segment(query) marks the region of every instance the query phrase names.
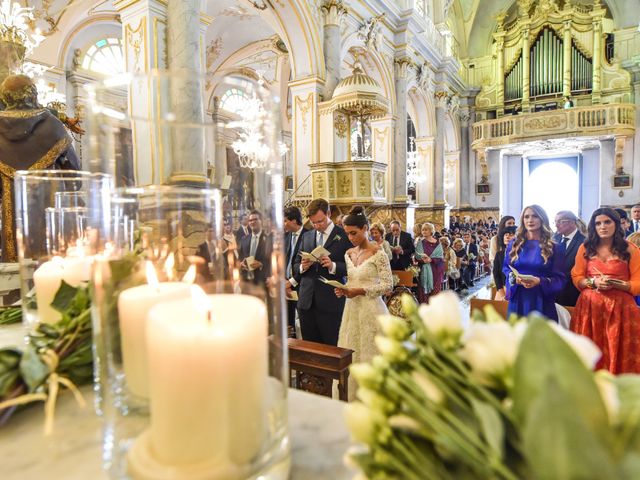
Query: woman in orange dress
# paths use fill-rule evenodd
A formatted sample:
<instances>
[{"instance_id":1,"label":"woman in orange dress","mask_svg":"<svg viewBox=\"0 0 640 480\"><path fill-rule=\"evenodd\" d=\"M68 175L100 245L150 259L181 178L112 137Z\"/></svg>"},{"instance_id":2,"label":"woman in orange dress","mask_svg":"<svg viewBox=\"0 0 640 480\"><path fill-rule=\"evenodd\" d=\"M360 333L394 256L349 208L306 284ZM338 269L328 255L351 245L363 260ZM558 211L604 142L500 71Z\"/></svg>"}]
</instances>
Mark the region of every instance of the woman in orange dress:
<instances>
[{"instance_id":1,"label":"woman in orange dress","mask_svg":"<svg viewBox=\"0 0 640 480\"><path fill-rule=\"evenodd\" d=\"M573 283L581 292L571 319L571 330L592 339L602 351L602 357L595 368L607 368L612 374L631 373L640 373L640 310L634 300L634 295L640 294L640 251L625 240L618 214L611 208L599 208L593 214L589 222L587 240L579 248L572 274Z\"/></svg>"}]
</instances>

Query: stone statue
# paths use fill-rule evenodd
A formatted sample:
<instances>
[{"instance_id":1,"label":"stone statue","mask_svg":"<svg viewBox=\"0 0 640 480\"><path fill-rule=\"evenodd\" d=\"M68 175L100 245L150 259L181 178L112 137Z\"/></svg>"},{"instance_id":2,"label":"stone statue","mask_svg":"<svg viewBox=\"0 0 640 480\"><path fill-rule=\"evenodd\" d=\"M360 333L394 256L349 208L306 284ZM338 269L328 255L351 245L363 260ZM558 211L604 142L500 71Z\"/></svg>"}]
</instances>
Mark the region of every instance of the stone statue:
<instances>
[{"instance_id":1,"label":"stone statue","mask_svg":"<svg viewBox=\"0 0 640 480\"><path fill-rule=\"evenodd\" d=\"M385 16L385 12L381 14L371 18L361 25L358 30L357 35L363 42L368 50L373 50L371 49L380 50L382 38L382 29L380 23Z\"/></svg>"},{"instance_id":2,"label":"stone statue","mask_svg":"<svg viewBox=\"0 0 640 480\"><path fill-rule=\"evenodd\" d=\"M421 89L426 93L433 91L433 73L426 62L422 64L422 66L418 68L417 75L417 82Z\"/></svg>"},{"instance_id":3,"label":"stone statue","mask_svg":"<svg viewBox=\"0 0 640 480\"><path fill-rule=\"evenodd\" d=\"M10 75L0 85L0 100L7 108L0 112L0 171L2 198L2 262L17 262L13 198L13 178L16 170L57 169L77 170L81 166L72 146L72 142L62 122L48 110L38 104L36 87L31 78L24 75Z\"/></svg>"}]
</instances>

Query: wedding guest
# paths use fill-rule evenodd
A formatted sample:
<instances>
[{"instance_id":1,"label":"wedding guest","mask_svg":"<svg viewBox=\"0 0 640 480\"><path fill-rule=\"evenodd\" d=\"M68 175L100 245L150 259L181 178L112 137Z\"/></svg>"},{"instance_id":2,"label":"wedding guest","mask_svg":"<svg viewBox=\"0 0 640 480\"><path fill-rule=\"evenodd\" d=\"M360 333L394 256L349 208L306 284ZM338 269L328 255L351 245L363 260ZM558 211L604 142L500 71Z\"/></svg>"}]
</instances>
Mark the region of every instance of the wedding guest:
<instances>
[{"instance_id":1,"label":"wedding guest","mask_svg":"<svg viewBox=\"0 0 640 480\"><path fill-rule=\"evenodd\" d=\"M575 264L575 258L579 247L584 242L586 238L580 231L579 226L580 220L576 215L569 211L559 211L555 218L556 233L553 238L554 241L562 246L564 250L564 260L563 271L567 279L571 278L571 271ZM579 292L572 282L568 281L556 297L556 303L563 306L575 306L579 295Z\"/></svg>"},{"instance_id":2,"label":"wedding guest","mask_svg":"<svg viewBox=\"0 0 640 480\"><path fill-rule=\"evenodd\" d=\"M454 283L460 276L458 265L458 259L455 252L451 247L449 238L443 235L439 240L443 250L443 257L445 268L444 277L450 289L455 289L455 285Z\"/></svg>"},{"instance_id":3,"label":"wedding guest","mask_svg":"<svg viewBox=\"0 0 640 480\"><path fill-rule=\"evenodd\" d=\"M516 227L514 226L503 226L498 232L498 238L502 238L493 261L492 272L496 290L495 300L501 301L506 299L506 278L504 272L502 271L504 262L505 251L510 241L515 237Z\"/></svg>"},{"instance_id":4,"label":"wedding guest","mask_svg":"<svg viewBox=\"0 0 640 480\"><path fill-rule=\"evenodd\" d=\"M411 235L407 232L401 230L400 222L393 220L390 227L391 232L387 234L386 239L389 243L392 251L391 268L393 270L404 270L411 265L411 257L415 250Z\"/></svg>"},{"instance_id":5,"label":"wedding guest","mask_svg":"<svg viewBox=\"0 0 640 480\"><path fill-rule=\"evenodd\" d=\"M420 303L428 303L430 297L440 292L445 269L443 248L438 240L434 238L434 234L435 228L433 224L427 222L422 224L422 241L417 245L415 253L415 259L420 267L420 272L418 286L418 298Z\"/></svg>"},{"instance_id":6,"label":"wedding guest","mask_svg":"<svg viewBox=\"0 0 640 480\"><path fill-rule=\"evenodd\" d=\"M347 266L347 288L336 288L334 292L337 298L346 298L338 340L338 346L354 350L353 362L368 362L378 353L374 339L381 330L376 317L389 313L381 296L392 291L392 275L388 257L376 242L368 240L368 221L362 206L354 206L344 219L345 231L353 247L347 250L344 258ZM351 376L349 382L349 400L355 399L357 387Z\"/></svg>"},{"instance_id":7,"label":"wedding guest","mask_svg":"<svg viewBox=\"0 0 640 480\"><path fill-rule=\"evenodd\" d=\"M324 199L320 198L312 201L307 208L307 213L313 229L303 234L300 251L310 253L318 246L323 246L330 253L313 262L307 259L302 259L300 255L295 257L293 269L300 272L300 278L298 290L298 311L303 339L305 340L337 346L338 335L344 307L344 298L336 298L332 287L322 282L319 277L343 282L346 275L345 253L351 246L345 231L331 222L331 213L329 203Z\"/></svg>"},{"instance_id":8,"label":"wedding guest","mask_svg":"<svg viewBox=\"0 0 640 480\"><path fill-rule=\"evenodd\" d=\"M640 204L635 204L631 209L631 230L634 232L640 232Z\"/></svg>"},{"instance_id":9,"label":"wedding guest","mask_svg":"<svg viewBox=\"0 0 640 480\"><path fill-rule=\"evenodd\" d=\"M253 210L248 217L248 223L250 230L250 234L243 237L240 244L240 256L242 273L245 279L256 284L263 284L270 275L271 267L271 263L272 243L270 238L263 229L262 215L258 210Z\"/></svg>"},{"instance_id":10,"label":"wedding guest","mask_svg":"<svg viewBox=\"0 0 640 480\"><path fill-rule=\"evenodd\" d=\"M249 223L249 214L242 214L240 217L240 227L236 230L235 234L236 238L236 243L239 245L244 237L250 234Z\"/></svg>"},{"instance_id":11,"label":"wedding guest","mask_svg":"<svg viewBox=\"0 0 640 480\"><path fill-rule=\"evenodd\" d=\"M633 232L631 224L628 218L627 212L621 208L615 208L616 213L619 215L620 219L621 228L622 228L626 238Z\"/></svg>"},{"instance_id":12,"label":"wedding guest","mask_svg":"<svg viewBox=\"0 0 640 480\"><path fill-rule=\"evenodd\" d=\"M212 259L216 258L215 251L215 232L213 228L208 228L205 233L205 240L197 248L195 256L202 260L195 263L197 267L198 275L202 277L203 281L208 282L213 281L212 268Z\"/></svg>"},{"instance_id":13,"label":"wedding guest","mask_svg":"<svg viewBox=\"0 0 640 480\"><path fill-rule=\"evenodd\" d=\"M628 237L627 236L627 241L632 245L639 249L640 249L640 231L636 231ZM638 294L635 298L636 304L640 306L640 297Z\"/></svg>"},{"instance_id":14,"label":"wedding guest","mask_svg":"<svg viewBox=\"0 0 640 480\"><path fill-rule=\"evenodd\" d=\"M457 267L460 272L466 267L467 263L466 257L465 246L464 241L460 238L455 238L452 244L452 248L456 254L457 262ZM465 286L463 284L461 276L455 282L455 291L461 291Z\"/></svg>"},{"instance_id":15,"label":"wedding guest","mask_svg":"<svg viewBox=\"0 0 640 480\"><path fill-rule=\"evenodd\" d=\"M465 243L465 254L466 262L461 272L463 283L468 287L474 287L474 277L475 279L478 257L479 253L477 244L475 242L475 236L468 232L463 235L463 239Z\"/></svg>"},{"instance_id":16,"label":"wedding guest","mask_svg":"<svg viewBox=\"0 0 640 480\"><path fill-rule=\"evenodd\" d=\"M489 258L490 262L492 262L499 247L498 234L491 239L490 243L489 254ZM503 228L507 226L515 226L515 217L508 215L504 215L500 220L498 227L498 233L502 227Z\"/></svg>"},{"instance_id":17,"label":"wedding guest","mask_svg":"<svg viewBox=\"0 0 640 480\"><path fill-rule=\"evenodd\" d=\"M419 224L415 224L413 228L414 248L418 243L422 241L422 236L421 232L422 228L422 224L418 223Z\"/></svg>"},{"instance_id":18,"label":"wedding guest","mask_svg":"<svg viewBox=\"0 0 640 480\"><path fill-rule=\"evenodd\" d=\"M572 271L572 279L580 294L571 319L571 330L592 339L603 353L595 369L606 368L613 374L628 373L640 373L640 312L632 296L640 294L640 251L625 240L619 216L612 208L599 208L593 213L588 225L587 240L578 248L575 265Z\"/></svg>"},{"instance_id":19,"label":"wedding guest","mask_svg":"<svg viewBox=\"0 0 640 480\"><path fill-rule=\"evenodd\" d=\"M378 245L386 253L390 260L393 254L390 247L389 243L385 238L385 226L381 223L377 222L372 224L369 230L371 237L372 241Z\"/></svg>"},{"instance_id":20,"label":"wedding guest","mask_svg":"<svg viewBox=\"0 0 640 480\"><path fill-rule=\"evenodd\" d=\"M531 205L524 209L520 218L520 224L516 232L516 236L506 249L503 271L508 280L506 284L506 296L509 302L508 313L515 313L524 316L536 311L557 322L558 318L555 303L556 294L565 286L566 278L563 272L564 253L562 247L552 242L552 233L546 212L539 205ZM531 276L528 278L516 277L509 267L513 267L521 274Z\"/></svg>"},{"instance_id":21,"label":"wedding guest","mask_svg":"<svg viewBox=\"0 0 640 480\"><path fill-rule=\"evenodd\" d=\"M302 224L302 216L300 210L294 206L285 207L284 213L285 245L286 258L285 281L285 285L287 300L288 334L290 338L295 338L295 315L297 302L291 298L293 293L297 288L300 280L300 271L295 271L293 267L295 257L299 254L302 236L305 231Z\"/></svg>"},{"instance_id":22,"label":"wedding guest","mask_svg":"<svg viewBox=\"0 0 640 480\"><path fill-rule=\"evenodd\" d=\"M335 225L336 225L342 228L344 227L343 222L343 220L345 216L344 214L339 214L336 218Z\"/></svg>"}]
</instances>

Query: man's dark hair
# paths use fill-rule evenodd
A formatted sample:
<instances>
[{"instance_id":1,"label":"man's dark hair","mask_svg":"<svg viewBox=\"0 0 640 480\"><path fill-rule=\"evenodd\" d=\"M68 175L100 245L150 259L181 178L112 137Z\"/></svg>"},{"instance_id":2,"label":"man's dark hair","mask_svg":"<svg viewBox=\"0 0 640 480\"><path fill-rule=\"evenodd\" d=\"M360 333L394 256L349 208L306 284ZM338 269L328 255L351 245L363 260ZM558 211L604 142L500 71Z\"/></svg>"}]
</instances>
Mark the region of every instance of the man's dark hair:
<instances>
[{"instance_id":1,"label":"man's dark hair","mask_svg":"<svg viewBox=\"0 0 640 480\"><path fill-rule=\"evenodd\" d=\"M262 214L257 210L252 210L249 214L249 216L253 215L257 215L260 220L262 220Z\"/></svg>"},{"instance_id":2,"label":"man's dark hair","mask_svg":"<svg viewBox=\"0 0 640 480\"><path fill-rule=\"evenodd\" d=\"M308 205L307 210L308 215L311 216L315 215L318 211L322 211L325 215L328 214L330 207L328 201L322 198L319 198L314 200Z\"/></svg>"},{"instance_id":3,"label":"man's dark hair","mask_svg":"<svg viewBox=\"0 0 640 480\"><path fill-rule=\"evenodd\" d=\"M299 225L302 225L302 215L300 209L294 206L289 206L284 209L284 216L287 220L294 221Z\"/></svg>"},{"instance_id":4,"label":"man's dark hair","mask_svg":"<svg viewBox=\"0 0 640 480\"><path fill-rule=\"evenodd\" d=\"M613 210L615 210L621 220L623 219L628 220L628 217L627 213L624 209L620 208L616 208Z\"/></svg>"},{"instance_id":5,"label":"man's dark hair","mask_svg":"<svg viewBox=\"0 0 640 480\"><path fill-rule=\"evenodd\" d=\"M400 228L401 227L401 223L397 220L393 220L390 222L390 226L391 225L397 224Z\"/></svg>"}]
</instances>

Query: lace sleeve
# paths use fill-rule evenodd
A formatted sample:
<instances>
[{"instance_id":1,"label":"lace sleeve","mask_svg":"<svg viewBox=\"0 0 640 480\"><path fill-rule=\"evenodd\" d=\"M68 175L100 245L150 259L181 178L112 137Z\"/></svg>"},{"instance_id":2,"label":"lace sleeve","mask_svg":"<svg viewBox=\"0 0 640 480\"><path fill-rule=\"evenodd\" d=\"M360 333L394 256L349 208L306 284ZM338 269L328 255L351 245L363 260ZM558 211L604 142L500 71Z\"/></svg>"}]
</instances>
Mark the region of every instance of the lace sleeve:
<instances>
[{"instance_id":1,"label":"lace sleeve","mask_svg":"<svg viewBox=\"0 0 640 480\"><path fill-rule=\"evenodd\" d=\"M370 287L365 287L365 292L367 297L377 298L392 290L392 275L389 258L381 251L376 254L376 258L374 263L376 267L378 278L379 276L379 283Z\"/></svg>"}]
</instances>

